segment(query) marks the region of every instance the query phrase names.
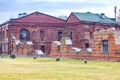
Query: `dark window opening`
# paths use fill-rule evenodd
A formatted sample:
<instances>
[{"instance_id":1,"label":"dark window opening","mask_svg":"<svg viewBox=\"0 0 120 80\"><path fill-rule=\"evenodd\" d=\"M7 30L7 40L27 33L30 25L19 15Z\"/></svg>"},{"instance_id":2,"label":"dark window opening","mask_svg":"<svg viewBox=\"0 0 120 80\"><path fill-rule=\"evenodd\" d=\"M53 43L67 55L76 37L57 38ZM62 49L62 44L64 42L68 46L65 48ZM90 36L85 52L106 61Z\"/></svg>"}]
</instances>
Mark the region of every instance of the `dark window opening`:
<instances>
[{"instance_id":1,"label":"dark window opening","mask_svg":"<svg viewBox=\"0 0 120 80\"><path fill-rule=\"evenodd\" d=\"M70 38L72 41L72 32L70 32Z\"/></svg>"},{"instance_id":2,"label":"dark window opening","mask_svg":"<svg viewBox=\"0 0 120 80\"><path fill-rule=\"evenodd\" d=\"M9 33L8 34L8 30L6 30L6 37L8 37Z\"/></svg>"},{"instance_id":3,"label":"dark window opening","mask_svg":"<svg viewBox=\"0 0 120 80\"><path fill-rule=\"evenodd\" d=\"M94 30L98 32L101 30L99 29Z\"/></svg>"},{"instance_id":4,"label":"dark window opening","mask_svg":"<svg viewBox=\"0 0 120 80\"><path fill-rule=\"evenodd\" d=\"M40 31L40 38L42 42L44 39L44 31Z\"/></svg>"},{"instance_id":5,"label":"dark window opening","mask_svg":"<svg viewBox=\"0 0 120 80\"><path fill-rule=\"evenodd\" d=\"M45 46L43 44L41 47L42 52L45 53Z\"/></svg>"},{"instance_id":6,"label":"dark window opening","mask_svg":"<svg viewBox=\"0 0 120 80\"><path fill-rule=\"evenodd\" d=\"M89 48L89 43L85 43L85 48Z\"/></svg>"},{"instance_id":7,"label":"dark window opening","mask_svg":"<svg viewBox=\"0 0 120 80\"><path fill-rule=\"evenodd\" d=\"M102 43L102 49L103 53L108 53L108 40L103 40Z\"/></svg>"},{"instance_id":8,"label":"dark window opening","mask_svg":"<svg viewBox=\"0 0 120 80\"><path fill-rule=\"evenodd\" d=\"M28 30L24 29L23 28L20 32L20 40L27 41L29 40L30 36L30 34Z\"/></svg>"},{"instance_id":9,"label":"dark window opening","mask_svg":"<svg viewBox=\"0 0 120 80\"><path fill-rule=\"evenodd\" d=\"M58 41L60 41L62 37L62 32L58 32Z\"/></svg>"},{"instance_id":10,"label":"dark window opening","mask_svg":"<svg viewBox=\"0 0 120 80\"><path fill-rule=\"evenodd\" d=\"M2 33L0 31L0 38L2 38Z\"/></svg>"},{"instance_id":11,"label":"dark window opening","mask_svg":"<svg viewBox=\"0 0 120 80\"><path fill-rule=\"evenodd\" d=\"M92 38L92 32L90 32L90 38Z\"/></svg>"},{"instance_id":12,"label":"dark window opening","mask_svg":"<svg viewBox=\"0 0 120 80\"><path fill-rule=\"evenodd\" d=\"M3 30L2 38L5 39L5 32Z\"/></svg>"}]
</instances>

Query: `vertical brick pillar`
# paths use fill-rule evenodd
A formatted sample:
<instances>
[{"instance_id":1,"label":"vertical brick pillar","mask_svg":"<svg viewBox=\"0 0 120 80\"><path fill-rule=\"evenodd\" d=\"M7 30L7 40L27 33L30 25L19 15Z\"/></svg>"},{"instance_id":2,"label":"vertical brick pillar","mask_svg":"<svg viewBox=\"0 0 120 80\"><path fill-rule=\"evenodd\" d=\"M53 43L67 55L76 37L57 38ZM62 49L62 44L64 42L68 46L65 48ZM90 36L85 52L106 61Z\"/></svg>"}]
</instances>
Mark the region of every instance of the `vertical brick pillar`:
<instances>
[{"instance_id":1,"label":"vertical brick pillar","mask_svg":"<svg viewBox=\"0 0 120 80\"><path fill-rule=\"evenodd\" d=\"M66 56L67 48L67 46L65 42L65 37L61 39L61 40L60 53L63 55L61 56Z\"/></svg>"},{"instance_id":2,"label":"vertical brick pillar","mask_svg":"<svg viewBox=\"0 0 120 80\"><path fill-rule=\"evenodd\" d=\"M98 54L98 53L102 53L102 41L101 43L102 39L102 35L101 32L96 32L98 31L94 32L93 43L92 42L93 46L92 44L93 53Z\"/></svg>"},{"instance_id":3,"label":"vertical brick pillar","mask_svg":"<svg viewBox=\"0 0 120 80\"><path fill-rule=\"evenodd\" d=\"M60 51L59 47L60 49L60 44L59 46L54 43L54 40L51 45L51 49L50 54L51 57L55 57L59 56L60 52L59 49Z\"/></svg>"},{"instance_id":4,"label":"vertical brick pillar","mask_svg":"<svg viewBox=\"0 0 120 80\"><path fill-rule=\"evenodd\" d=\"M113 36L113 34L109 34L108 41L108 49L109 55L114 54L115 54L115 47L116 49L115 44L115 40Z\"/></svg>"},{"instance_id":5,"label":"vertical brick pillar","mask_svg":"<svg viewBox=\"0 0 120 80\"><path fill-rule=\"evenodd\" d=\"M68 37L63 37L61 41L61 44L60 51L63 57L67 57L71 55L72 49L72 42L70 38Z\"/></svg>"}]
</instances>

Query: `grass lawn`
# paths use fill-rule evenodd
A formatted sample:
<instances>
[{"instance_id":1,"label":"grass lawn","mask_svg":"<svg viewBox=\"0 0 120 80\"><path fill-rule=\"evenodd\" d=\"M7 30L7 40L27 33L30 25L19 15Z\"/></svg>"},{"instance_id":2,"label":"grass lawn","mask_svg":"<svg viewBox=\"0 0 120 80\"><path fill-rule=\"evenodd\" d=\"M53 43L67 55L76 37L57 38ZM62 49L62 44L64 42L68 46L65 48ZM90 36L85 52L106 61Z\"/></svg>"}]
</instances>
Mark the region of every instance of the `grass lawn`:
<instances>
[{"instance_id":1,"label":"grass lawn","mask_svg":"<svg viewBox=\"0 0 120 80\"><path fill-rule=\"evenodd\" d=\"M24 58L17 57L16 59L2 58L0 58L0 80L120 80L120 62L108 62L92 61L88 61L88 63L86 64L81 60L62 59L60 61L56 62L55 59L45 58L37 58L37 59L22 57Z\"/></svg>"}]
</instances>

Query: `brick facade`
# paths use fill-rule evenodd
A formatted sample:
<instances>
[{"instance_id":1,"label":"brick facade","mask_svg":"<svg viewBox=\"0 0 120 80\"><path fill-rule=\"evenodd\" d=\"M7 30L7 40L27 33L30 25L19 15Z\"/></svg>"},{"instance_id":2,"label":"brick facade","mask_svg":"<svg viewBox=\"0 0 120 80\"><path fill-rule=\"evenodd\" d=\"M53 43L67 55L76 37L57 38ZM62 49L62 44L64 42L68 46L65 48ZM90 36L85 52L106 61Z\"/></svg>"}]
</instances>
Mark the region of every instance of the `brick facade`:
<instances>
[{"instance_id":1,"label":"brick facade","mask_svg":"<svg viewBox=\"0 0 120 80\"><path fill-rule=\"evenodd\" d=\"M94 42L92 46L92 52L90 48L88 48L83 50L78 48L72 47L74 45L70 44L71 45L66 44L66 40L70 39L65 37L63 38L62 39L60 43L59 41L60 45L56 45L58 44L54 41L52 43L51 48L51 52L50 56L56 58L70 58L77 59L81 59L85 60L83 59L96 60L105 60L116 61L120 61L120 44L115 44L115 39L113 35L113 32L110 31L112 31L110 28L107 32L103 32L101 31L97 33L96 32L94 33L95 35L93 40ZM101 45L103 40L107 40L109 41L108 44L109 45L108 48L108 53L103 53L102 50L103 46ZM119 31L118 33L120 33ZM98 37L96 37L97 35ZM97 38L99 37L99 39Z\"/></svg>"},{"instance_id":2,"label":"brick facade","mask_svg":"<svg viewBox=\"0 0 120 80\"><path fill-rule=\"evenodd\" d=\"M1 41L0 48L1 52L10 54L11 53L17 54L20 55L27 55L31 52L34 52L34 50L40 50L40 49L47 55L49 55L53 57L58 55L58 54L63 57L73 58L80 59L104 59L108 58L109 55L103 54L102 53L102 43L100 43L102 39L105 39L109 41L108 43L109 45L109 52L110 54L114 54L116 55L111 55L111 61L113 59L119 60L119 58L117 56L120 55L115 53L119 53L119 50L120 46L117 44L115 44L115 40L113 36L113 33L108 35L109 34L103 33L102 35L101 31L98 33L94 32L102 29L106 30L109 28L113 28L113 26L116 30L120 30L119 27L120 25L111 23L104 23L98 22L84 21L79 19L72 13L66 21L52 16L37 12L15 19L13 19L1 25L0 31L1 33ZM65 45L64 41L65 39L62 40L61 43L64 46L55 46L57 45L51 42L54 41L61 41L59 40L63 37L69 37L72 41L72 45ZM21 34L24 36L27 34L29 34L28 39L27 41L21 40ZM72 47L76 47L82 49L82 53L80 52L75 52L72 48ZM90 55L87 51L88 48L93 48L93 53L91 54ZM32 45L27 44L28 41L32 42ZM26 31L28 32L24 34L24 31ZM63 52L61 52L61 49L63 49ZM115 46L116 47L112 48L111 47ZM60 54L58 53L62 53L62 55ZM20 32L22 32L23 29L23 33ZM100 46L95 46L98 45Z\"/></svg>"},{"instance_id":3,"label":"brick facade","mask_svg":"<svg viewBox=\"0 0 120 80\"><path fill-rule=\"evenodd\" d=\"M34 50L42 49L43 50L45 54L49 54L50 52L50 50L51 42L55 40L58 40L58 32L63 32L65 28L65 21L61 19L47 15L42 13L36 12L31 14L30 14L26 16L16 19L14 19L2 25L1 29L2 37L5 37L3 38L2 39L2 48L5 47L7 47L7 49L6 53L10 52L8 50L8 49L11 50L11 53L16 53L14 52L17 51L19 52L16 52L17 53L21 54L22 52L26 55L30 50L31 52L31 48L24 48L23 51L19 48L22 48L21 45L16 45L15 40L19 40L23 42L20 42L24 45L22 45L23 47L27 46L25 41L20 40L20 32L22 30L27 30L29 33L29 38L31 38L27 41L32 41L33 45L31 46L33 49ZM41 40L40 35L41 30L43 33L43 40ZM19 50L18 50L14 50L17 49L17 46ZM9 30L9 32L7 33L7 30ZM8 34L9 35L7 37L6 34ZM1 52L6 52L2 50ZM14 37L15 37L15 39L11 38ZM3 45L8 44L5 46ZM5 42L7 43L4 43Z\"/></svg>"},{"instance_id":4,"label":"brick facade","mask_svg":"<svg viewBox=\"0 0 120 80\"><path fill-rule=\"evenodd\" d=\"M120 39L119 38L120 34L119 30L117 30L113 28L108 28L110 29L104 30L102 28L102 30L94 32L94 36L93 41L94 41L93 46L93 53L97 54L98 53L104 53L103 48L103 41L107 40L108 42L108 51L109 55L116 54L120 53L120 49L119 51L120 47Z\"/></svg>"},{"instance_id":5,"label":"brick facade","mask_svg":"<svg viewBox=\"0 0 120 80\"><path fill-rule=\"evenodd\" d=\"M71 38L73 43L72 46L75 47L82 49L83 50L79 53L72 50L73 51L69 53L65 52L61 54L63 56L61 57L69 58L80 59L84 59L101 60L115 60L119 61L120 59L120 55L118 54L116 54L116 52L119 53L118 52L120 48L118 44L115 44L115 41L113 35L115 34L108 34L111 33L110 30L112 28L113 28L119 31L119 25L115 24L111 24L105 23L94 22L82 21L77 18L77 17L72 14L71 14L67 21L67 26L66 28L67 32L66 30L67 37L70 37ZM103 54L102 51L102 45L101 41L102 39L109 40L108 46L109 52L109 54ZM100 33L96 35L95 36L96 32L96 31L103 30L103 29L106 30L108 29L108 33L103 32L105 33L104 34ZM60 51L55 51L55 55L51 50L51 56L53 57L55 57L60 56L56 53ZM90 54L87 50L88 48L92 48L93 52L91 53ZM116 49L113 48L117 47L116 48ZM72 37L71 35L72 32ZM51 48L53 48L52 46Z\"/></svg>"},{"instance_id":6,"label":"brick facade","mask_svg":"<svg viewBox=\"0 0 120 80\"><path fill-rule=\"evenodd\" d=\"M95 30L106 29L110 28L111 27L116 27L114 28L119 29L118 25L114 24L101 23L97 22L82 21L77 18L77 17L73 15L73 14L72 12L67 21L67 28L66 26L67 34L66 32L67 36L67 37L71 37L70 34L71 32L72 34L72 38L73 46L80 48L91 48L93 41L93 34Z\"/></svg>"}]
</instances>

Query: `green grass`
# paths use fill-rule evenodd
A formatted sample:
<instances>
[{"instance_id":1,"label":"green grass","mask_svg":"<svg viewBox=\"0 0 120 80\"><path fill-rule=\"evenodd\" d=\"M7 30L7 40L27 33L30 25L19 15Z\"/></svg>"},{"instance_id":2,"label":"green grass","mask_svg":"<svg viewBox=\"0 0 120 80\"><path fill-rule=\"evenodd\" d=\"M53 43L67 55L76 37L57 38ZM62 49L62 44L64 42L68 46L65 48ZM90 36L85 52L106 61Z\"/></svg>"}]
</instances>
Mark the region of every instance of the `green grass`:
<instances>
[{"instance_id":1,"label":"green grass","mask_svg":"<svg viewBox=\"0 0 120 80\"><path fill-rule=\"evenodd\" d=\"M108 62L92 61L88 61L88 63L86 64L81 60L62 59L60 61L56 62L55 59L45 58L38 58L36 59L24 57L23 58L19 57L15 58L17 59L11 59L7 58L3 59L4 58L0 58L0 80L120 80L120 63L118 62Z\"/></svg>"}]
</instances>

